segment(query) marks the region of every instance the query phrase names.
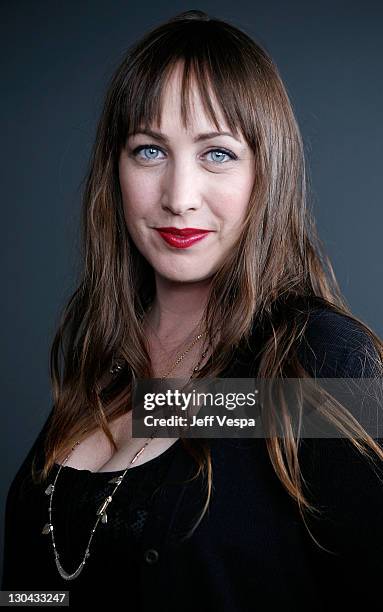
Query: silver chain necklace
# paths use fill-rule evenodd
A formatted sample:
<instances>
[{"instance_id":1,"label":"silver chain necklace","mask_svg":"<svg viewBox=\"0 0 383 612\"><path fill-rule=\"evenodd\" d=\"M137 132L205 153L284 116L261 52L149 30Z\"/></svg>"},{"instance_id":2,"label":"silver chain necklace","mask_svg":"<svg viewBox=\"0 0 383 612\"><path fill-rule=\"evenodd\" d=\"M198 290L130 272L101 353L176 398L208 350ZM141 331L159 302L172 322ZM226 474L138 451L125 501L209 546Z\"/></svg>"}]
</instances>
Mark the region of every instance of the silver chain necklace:
<instances>
[{"instance_id":1,"label":"silver chain necklace","mask_svg":"<svg viewBox=\"0 0 383 612\"><path fill-rule=\"evenodd\" d=\"M72 580L79 576L85 565L87 559L90 555L90 546L96 529L100 521L105 525L107 522L107 509L112 500L115 493L121 484L126 474L130 467L144 451L146 446L153 440L157 429L134 456L125 470L122 475L116 476L107 482L117 484L111 494L107 496L96 512L97 518L90 535L83 559L77 569L72 573L66 572L60 562L58 553L54 537L54 529L52 519L52 505L53 495L56 485L57 479L63 466L69 458L80 441L76 442L68 455L60 466L53 483L49 484L44 493L50 496L49 509L49 522L45 524L41 534L45 535L51 533L55 561L59 574L66 580ZM192 342L184 352L175 362L165 375L159 378L163 380L166 378L191 349L198 340L204 336L206 331L197 335ZM198 371L203 360L207 353L209 346L201 355L201 357L197 364L194 368L189 380L191 380ZM115 374L123 367L120 363L112 366L110 373Z\"/></svg>"}]
</instances>

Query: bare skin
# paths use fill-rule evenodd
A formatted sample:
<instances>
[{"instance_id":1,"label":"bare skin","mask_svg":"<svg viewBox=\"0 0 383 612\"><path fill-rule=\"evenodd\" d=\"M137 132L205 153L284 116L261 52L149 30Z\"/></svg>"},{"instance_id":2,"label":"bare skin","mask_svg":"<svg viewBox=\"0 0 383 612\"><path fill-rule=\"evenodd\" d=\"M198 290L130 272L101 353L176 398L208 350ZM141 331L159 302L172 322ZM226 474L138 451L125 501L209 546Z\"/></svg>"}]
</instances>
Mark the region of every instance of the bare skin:
<instances>
[{"instance_id":1,"label":"bare skin","mask_svg":"<svg viewBox=\"0 0 383 612\"><path fill-rule=\"evenodd\" d=\"M112 455L108 439L102 431L98 430L85 438L73 451L65 465L81 470L85 469L95 472L107 472L121 470L126 468L135 454L143 445L147 439L132 438L132 412L123 415L111 423L110 427L119 450ZM164 362L167 362L166 371L170 369L174 362L174 358L164 360L165 348L174 353L175 342L159 338L146 323L145 327L149 343L154 377L161 377L164 373ZM194 346L175 369L167 377L176 377L188 379L192 373L193 369L200 359L202 350L203 340L201 339ZM176 442L178 438L154 438L146 447L144 452L138 458L130 469L142 464L160 455ZM193 329L186 342L176 354L182 354L182 348L186 347L197 334ZM202 366L212 353L210 348L200 366Z\"/></svg>"}]
</instances>

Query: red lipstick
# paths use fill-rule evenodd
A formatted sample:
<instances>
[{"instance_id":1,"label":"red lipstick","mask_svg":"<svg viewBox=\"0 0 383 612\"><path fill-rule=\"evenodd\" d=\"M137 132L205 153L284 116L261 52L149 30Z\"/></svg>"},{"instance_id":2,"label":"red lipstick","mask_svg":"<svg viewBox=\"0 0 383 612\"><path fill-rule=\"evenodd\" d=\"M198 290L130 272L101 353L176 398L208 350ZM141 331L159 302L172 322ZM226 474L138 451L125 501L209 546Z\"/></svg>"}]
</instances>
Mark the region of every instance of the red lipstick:
<instances>
[{"instance_id":1,"label":"red lipstick","mask_svg":"<svg viewBox=\"0 0 383 612\"><path fill-rule=\"evenodd\" d=\"M166 242L171 246L178 248L187 248L208 235L212 230L208 230L196 228L186 228L164 227L155 228Z\"/></svg>"}]
</instances>

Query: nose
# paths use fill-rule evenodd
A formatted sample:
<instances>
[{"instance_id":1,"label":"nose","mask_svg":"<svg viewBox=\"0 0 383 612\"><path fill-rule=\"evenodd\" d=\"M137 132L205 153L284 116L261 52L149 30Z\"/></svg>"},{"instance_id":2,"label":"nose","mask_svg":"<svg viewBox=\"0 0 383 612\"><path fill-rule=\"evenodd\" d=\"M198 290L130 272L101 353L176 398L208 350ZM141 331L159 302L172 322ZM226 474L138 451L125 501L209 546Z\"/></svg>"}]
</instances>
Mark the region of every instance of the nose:
<instances>
[{"instance_id":1,"label":"nose","mask_svg":"<svg viewBox=\"0 0 383 612\"><path fill-rule=\"evenodd\" d=\"M162 197L161 204L162 208L165 212L169 212L176 215L180 215L184 214L188 211L196 210L201 207L201 195L198 180L191 167L181 163L175 164L164 179L165 182Z\"/></svg>"}]
</instances>

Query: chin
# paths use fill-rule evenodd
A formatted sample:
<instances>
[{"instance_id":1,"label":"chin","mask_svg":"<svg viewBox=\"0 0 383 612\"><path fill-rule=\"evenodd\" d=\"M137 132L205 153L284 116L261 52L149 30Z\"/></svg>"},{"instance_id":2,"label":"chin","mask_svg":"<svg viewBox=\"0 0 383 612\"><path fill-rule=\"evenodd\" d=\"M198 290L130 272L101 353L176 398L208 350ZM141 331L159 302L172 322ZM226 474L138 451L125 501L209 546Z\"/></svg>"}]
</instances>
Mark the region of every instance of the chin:
<instances>
[{"instance_id":1,"label":"chin","mask_svg":"<svg viewBox=\"0 0 383 612\"><path fill-rule=\"evenodd\" d=\"M187 269L175 269L174 267L171 269L166 269L153 266L153 268L156 274L171 282L187 283L198 282L209 279L213 275L214 271L208 270L204 270L198 271L193 267L189 265Z\"/></svg>"}]
</instances>

